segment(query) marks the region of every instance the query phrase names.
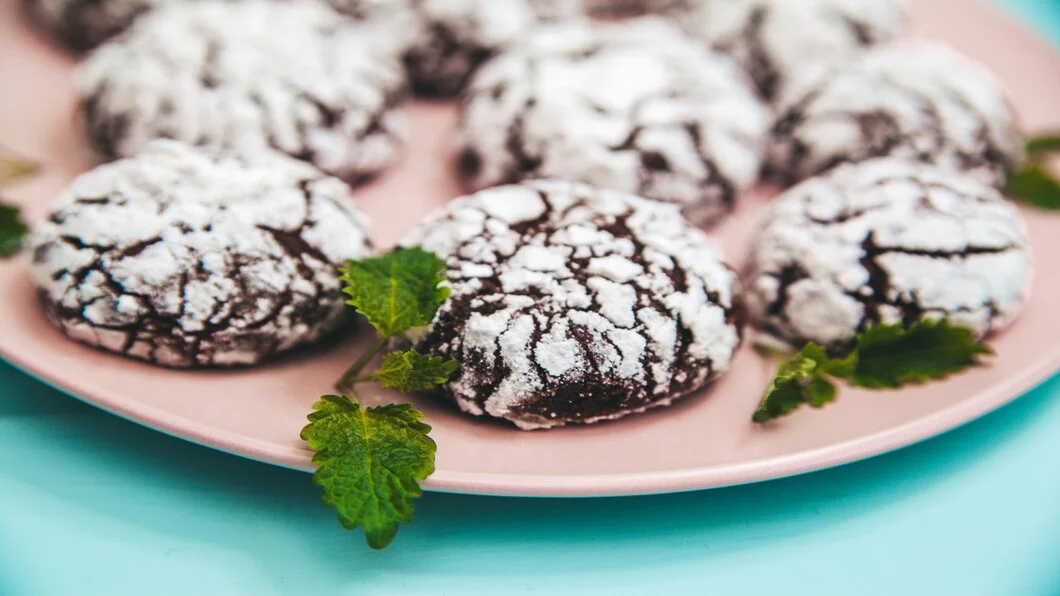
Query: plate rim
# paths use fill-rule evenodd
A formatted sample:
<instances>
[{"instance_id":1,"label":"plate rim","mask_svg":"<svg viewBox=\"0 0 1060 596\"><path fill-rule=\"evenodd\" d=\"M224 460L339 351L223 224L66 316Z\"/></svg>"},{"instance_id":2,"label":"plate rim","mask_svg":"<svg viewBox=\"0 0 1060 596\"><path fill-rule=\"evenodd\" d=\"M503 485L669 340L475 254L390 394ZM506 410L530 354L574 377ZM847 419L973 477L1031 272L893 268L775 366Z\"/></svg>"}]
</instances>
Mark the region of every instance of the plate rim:
<instances>
[{"instance_id":1,"label":"plate rim","mask_svg":"<svg viewBox=\"0 0 1060 596\"><path fill-rule=\"evenodd\" d=\"M422 484L424 490L435 492L512 497L612 497L686 492L773 480L836 467L892 452L935 437L974 421L1020 398L1060 374L1060 348L1060 344L1014 374L945 408L875 433L824 446L756 460L727 464L648 472L578 475L506 474L438 470ZM308 448L281 445L220 428L206 427L192 419L122 398L89 382L70 382L19 356L17 349L0 342L0 358L21 372L88 405L163 434L250 460L305 472L312 471ZM1041 51L1060 57L1059 49L1010 12L996 5L978 0L971 0L1008 27L1017 30Z\"/></svg>"},{"instance_id":2,"label":"plate rim","mask_svg":"<svg viewBox=\"0 0 1060 596\"><path fill-rule=\"evenodd\" d=\"M506 474L438 470L420 485L425 491L490 496L530 497L616 497L689 492L779 479L832 468L892 452L938 436L974 421L1020 398L1060 373L1060 349L1060 344L1023 369L1020 374L1006 379L943 409L882 431L826 446L748 462L651 472L580 475ZM183 416L150 414L158 411L106 395L110 391L83 387L75 388L69 383L17 356L0 343L0 358L31 377L84 403L131 422L179 439L250 460L310 473L307 448L284 448L273 443L221 429L205 433L199 424Z\"/></svg>"}]
</instances>

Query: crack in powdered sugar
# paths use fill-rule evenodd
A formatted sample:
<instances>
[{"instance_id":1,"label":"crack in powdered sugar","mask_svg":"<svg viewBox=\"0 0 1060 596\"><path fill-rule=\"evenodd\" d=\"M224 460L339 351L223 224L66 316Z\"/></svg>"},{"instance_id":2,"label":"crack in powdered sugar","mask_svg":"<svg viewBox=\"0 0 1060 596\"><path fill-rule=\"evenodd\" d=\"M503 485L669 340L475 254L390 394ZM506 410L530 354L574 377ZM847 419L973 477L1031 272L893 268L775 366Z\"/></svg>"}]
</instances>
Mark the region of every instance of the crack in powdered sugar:
<instances>
[{"instance_id":1,"label":"crack in powdered sugar","mask_svg":"<svg viewBox=\"0 0 1060 596\"><path fill-rule=\"evenodd\" d=\"M812 340L838 353L849 347L856 334L877 323L911 323L928 318L947 318L953 323L971 328L981 337L1002 328L1015 318L1030 292L1031 264L1025 227L1018 211L994 189L943 169L891 159L879 159L839 168L826 177L812 179L788 191L771 209L755 241L746 296L749 311L758 326L768 335L797 347Z\"/></svg>"},{"instance_id":2,"label":"crack in powdered sugar","mask_svg":"<svg viewBox=\"0 0 1060 596\"><path fill-rule=\"evenodd\" d=\"M174 141L154 141L137 156L100 167L78 178L33 234L33 276L49 319L71 338L115 352L173 367L246 365L316 339L343 323L346 314L335 263L367 256L366 220L354 206L347 185L306 165L281 156L259 156L254 164L231 158L215 159Z\"/></svg>"},{"instance_id":3,"label":"crack in powdered sugar","mask_svg":"<svg viewBox=\"0 0 1060 596\"><path fill-rule=\"evenodd\" d=\"M978 181L1001 188L1022 153L1022 139L1014 112L998 79L982 66L944 46L920 41L871 51L858 60L830 71L827 76L806 81L779 110L768 151L767 176L786 185L824 172L837 165L886 156L925 162L966 173Z\"/></svg>"},{"instance_id":4,"label":"crack in powdered sugar","mask_svg":"<svg viewBox=\"0 0 1060 596\"><path fill-rule=\"evenodd\" d=\"M715 220L730 211L738 195L756 180L768 121L767 114L730 60L706 49L660 19L643 19L608 25L571 24L542 29L477 71L463 102L459 142L461 175L473 189L532 178L550 178L575 180L682 205L687 216L697 223Z\"/></svg>"},{"instance_id":5,"label":"crack in powdered sugar","mask_svg":"<svg viewBox=\"0 0 1060 596\"><path fill-rule=\"evenodd\" d=\"M689 226L676 208L629 195L578 184L542 181L490 189L456 201L427 220L404 244L418 244L445 257L452 295L418 345L422 351L462 361L461 371L444 389L465 411L506 418L525 429L610 419L660 405L698 389L728 368L740 338L734 277L703 233Z\"/></svg>"},{"instance_id":6,"label":"crack in powdered sugar","mask_svg":"<svg viewBox=\"0 0 1060 596\"><path fill-rule=\"evenodd\" d=\"M408 127L400 104L405 94L404 75L390 40L316 2L288 2L281 0L200 0L167 3L137 21L126 34L99 49L81 68L77 80L83 118L94 146L107 157L132 155L151 138L172 138L196 145L221 146L247 153L271 147L351 182L361 181L393 162L403 143Z\"/></svg>"}]
</instances>

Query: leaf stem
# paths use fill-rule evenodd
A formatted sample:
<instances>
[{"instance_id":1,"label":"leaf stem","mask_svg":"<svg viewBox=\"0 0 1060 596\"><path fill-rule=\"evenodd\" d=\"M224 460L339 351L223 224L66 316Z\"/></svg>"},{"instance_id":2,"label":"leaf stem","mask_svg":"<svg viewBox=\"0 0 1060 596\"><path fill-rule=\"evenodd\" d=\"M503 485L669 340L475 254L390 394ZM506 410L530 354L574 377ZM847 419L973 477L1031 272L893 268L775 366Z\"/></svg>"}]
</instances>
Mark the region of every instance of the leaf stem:
<instances>
[{"instance_id":1,"label":"leaf stem","mask_svg":"<svg viewBox=\"0 0 1060 596\"><path fill-rule=\"evenodd\" d=\"M359 375L375 356L383 351L389 342L390 338L382 335L377 341L356 360L345 372L335 385L336 389L344 393L351 392L354 385L368 379Z\"/></svg>"}]
</instances>

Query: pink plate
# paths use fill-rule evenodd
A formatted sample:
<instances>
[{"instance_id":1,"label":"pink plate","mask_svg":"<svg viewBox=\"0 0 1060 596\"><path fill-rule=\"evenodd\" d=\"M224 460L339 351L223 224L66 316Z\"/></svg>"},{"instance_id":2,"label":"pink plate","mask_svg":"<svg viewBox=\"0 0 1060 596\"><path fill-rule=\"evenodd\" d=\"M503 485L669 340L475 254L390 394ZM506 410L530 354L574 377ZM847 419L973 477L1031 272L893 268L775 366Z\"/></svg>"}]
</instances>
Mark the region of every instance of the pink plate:
<instances>
[{"instance_id":1,"label":"pink plate","mask_svg":"<svg viewBox=\"0 0 1060 596\"><path fill-rule=\"evenodd\" d=\"M749 422L773 366L745 347L729 374L707 391L668 408L608 424L531 433L464 415L447 405L419 399L439 447L436 472L426 485L431 490L504 495L621 495L690 490L764 480L828 467L892 450L941 433L1011 401L1054 373L1060 364L1060 270L1049 258L1060 253L1060 217L1027 209L1033 248L1040 264L1033 299L1016 325L993 341L998 354L992 364L943 383L884 394L845 390L839 403L822 411L807 411L762 428ZM319 347L255 369L223 372L186 372L165 370L100 352L67 341L44 321L35 304L24 258L0 263L0 355L29 373L107 411L198 443L274 464L308 470L311 456L298 436L312 402L326 391L356 350L356 343ZM74 59L48 45L21 21L14 0L0 0L0 142L45 164L43 176L7 191L35 219L46 211L50 197L92 162L74 127L70 82ZM915 2L917 26L923 35L947 41L990 66L1009 84L1028 131L1060 128L1060 61L1043 42L978 0L923 0ZM429 210L458 194L449 165L446 140L456 120L452 105L417 103L412 106L414 143L402 165L371 186L358 191L358 201L374 218L376 240L384 246L398 238ZM730 255L742 255L746 236L766 200L754 196L743 201L739 214L717 231ZM372 402L400 398L381 393L367 397Z\"/></svg>"}]
</instances>

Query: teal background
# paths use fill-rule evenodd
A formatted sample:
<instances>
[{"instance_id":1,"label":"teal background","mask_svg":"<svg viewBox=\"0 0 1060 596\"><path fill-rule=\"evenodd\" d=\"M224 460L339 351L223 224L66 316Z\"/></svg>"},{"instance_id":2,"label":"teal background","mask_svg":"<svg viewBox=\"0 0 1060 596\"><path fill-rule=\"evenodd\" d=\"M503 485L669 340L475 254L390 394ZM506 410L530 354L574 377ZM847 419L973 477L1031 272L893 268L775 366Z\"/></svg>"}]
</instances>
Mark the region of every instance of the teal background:
<instances>
[{"instance_id":1,"label":"teal background","mask_svg":"<svg viewBox=\"0 0 1060 596\"><path fill-rule=\"evenodd\" d=\"M369 552L359 534L344 532L318 498L308 476L229 456L158 434L87 407L0 363L0 595L246 595L562 594L877 595L1060 595L1060 376L997 413L926 443L861 463L781 481L697 493L639 498L578 500L509 499L427 494L419 503L417 519L386 552ZM1060 46L1060 3L1049 0L999 0Z\"/></svg>"}]
</instances>

